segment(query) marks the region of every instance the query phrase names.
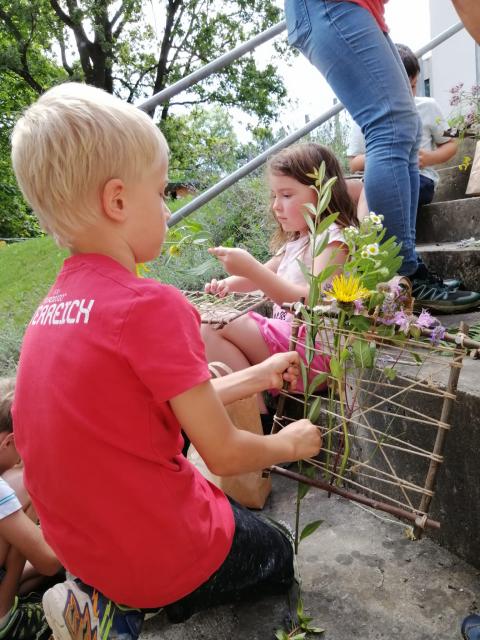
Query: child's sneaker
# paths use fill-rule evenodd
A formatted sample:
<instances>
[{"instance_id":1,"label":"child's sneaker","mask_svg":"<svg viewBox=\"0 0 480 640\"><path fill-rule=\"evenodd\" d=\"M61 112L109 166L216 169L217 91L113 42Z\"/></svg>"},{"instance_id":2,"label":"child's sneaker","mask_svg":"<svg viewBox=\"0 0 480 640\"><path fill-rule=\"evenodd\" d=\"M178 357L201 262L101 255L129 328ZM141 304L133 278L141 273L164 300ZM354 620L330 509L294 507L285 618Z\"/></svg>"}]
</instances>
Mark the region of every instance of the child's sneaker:
<instances>
[{"instance_id":1,"label":"child's sneaker","mask_svg":"<svg viewBox=\"0 0 480 640\"><path fill-rule=\"evenodd\" d=\"M0 640L48 640L51 635L51 631L45 618L41 603L26 602L22 602L16 597L12 608L9 613L9 617L0 629Z\"/></svg>"},{"instance_id":2,"label":"child's sneaker","mask_svg":"<svg viewBox=\"0 0 480 640\"><path fill-rule=\"evenodd\" d=\"M476 614L471 614L464 619L462 625L461 629L462 637L466 640L480 640L480 615Z\"/></svg>"},{"instance_id":3,"label":"child's sneaker","mask_svg":"<svg viewBox=\"0 0 480 640\"><path fill-rule=\"evenodd\" d=\"M55 640L136 640L140 633L144 619L144 614L141 610L121 606L108 599L96 590L84 584L78 580L67 580L66 582L57 584L46 592L43 597L43 605L46 618L52 630Z\"/></svg>"}]
</instances>

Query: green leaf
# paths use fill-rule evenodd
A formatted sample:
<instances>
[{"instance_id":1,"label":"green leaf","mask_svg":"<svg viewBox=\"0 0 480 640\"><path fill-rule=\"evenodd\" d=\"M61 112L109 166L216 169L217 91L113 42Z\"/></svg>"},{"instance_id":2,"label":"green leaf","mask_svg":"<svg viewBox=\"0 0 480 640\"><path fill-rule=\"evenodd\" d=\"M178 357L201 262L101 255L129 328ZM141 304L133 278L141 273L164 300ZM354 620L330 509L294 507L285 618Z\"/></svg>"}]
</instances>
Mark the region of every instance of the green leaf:
<instances>
[{"instance_id":1,"label":"green leaf","mask_svg":"<svg viewBox=\"0 0 480 640\"><path fill-rule=\"evenodd\" d=\"M327 372L323 372L316 375L311 382L308 388L308 395L312 395L318 387L324 383L327 380L328 376Z\"/></svg>"},{"instance_id":2,"label":"green leaf","mask_svg":"<svg viewBox=\"0 0 480 640\"><path fill-rule=\"evenodd\" d=\"M308 388L308 373L307 368L303 360L301 358L300 360L300 366L303 385L303 387L306 391Z\"/></svg>"},{"instance_id":3,"label":"green leaf","mask_svg":"<svg viewBox=\"0 0 480 640\"><path fill-rule=\"evenodd\" d=\"M306 637L306 632L302 632L300 633L295 635L291 637L290 636L290 640L304 640Z\"/></svg>"},{"instance_id":4,"label":"green leaf","mask_svg":"<svg viewBox=\"0 0 480 640\"><path fill-rule=\"evenodd\" d=\"M419 354L414 351L410 352L417 363L421 364L423 361Z\"/></svg>"},{"instance_id":5,"label":"green leaf","mask_svg":"<svg viewBox=\"0 0 480 640\"><path fill-rule=\"evenodd\" d=\"M289 640L289 636L286 632L286 631L282 629L275 631L275 638L278 640Z\"/></svg>"},{"instance_id":6,"label":"green leaf","mask_svg":"<svg viewBox=\"0 0 480 640\"><path fill-rule=\"evenodd\" d=\"M349 325L354 331L359 332L365 332L371 328L371 322L367 317L362 315L357 315L359 316L354 316L350 317L348 321Z\"/></svg>"},{"instance_id":7,"label":"green leaf","mask_svg":"<svg viewBox=\"0 0 480 640\"><path fill-rule=\"evenodd\" d=\"M319 235L325 231L335 222L338 217L339 213L335 211L335 213L330 214L321 220L321 222L317 224L316 228L316 232L318 236Z\"/></svg>"},{"instance_id":8,"label":"green leaf","mask_svg":"<svg viewBox=\"0 0 480 640\"><path fill-rule=\"evenodd\" d=\"M338 380L340 380L341 379L343 375L343 371L341 366L337 358L333 357L332 357L330 361L330 369L332 376Z\"/></svg>"},{"instance_id":9,"label":"green leaf","mask_svg":"<svg viewBox=\"0 0 480 640\"><path fill-rule=\"evenodd\" d=\"M308 414L308 419L313 423L315 423L318 418L320 414L321 406L321 397L317 397L310 406Z\"/></svg>"},{"instance_id":10,"label":"green leaf","mask_svg":"<svg viewBox=\"0 0 480 640\"><path fill-rule=\"evenodd\" d=\"M304 216L305 221L310 230L311 234L315 234L315 230L314 221L313 221L311 216L307 213L305 213Z\"/></svg>"},{"instance_id":11,"label":"green leaf","mask_svg":"<svg viewBox=\"0 0 480 640\"><path fill-rule=\"evenodd\" d=\"M179 270L180 273L183 273L197 276L205 274L218 264L216 258L209 258L203 262L195 267L190 268L187 270Z\"/></svg>"},{"instance_id":12,"label":"green leaf","mask_svg":"<svg viewBox=\"0 0 480 640\"><path fill-rule=\"evenodd\" d=\"M370 343L363 339L356 339L353 343L352 347L354 355L354 360L357 367L364 368L372 368L374 363L375 355L375 351L371 347Z\"/></svg>"},{"instance_id":13,"label":"green leaf","mask_svg":"<svg viewBox=\"0 0 480 640\"><path fill-rule=\"evenodd\" d=\"M323 522L323 520L318 520L310 523L305 526L302 530L300 537L300 541L314 533L319 527Z\"/></svg>"},{"instance_id":14,"label":"green leaf","mask_svg":"<svg viewBox=\"0 0 480 640\"><path fill-rule=\"evenodd\" d=\"M325 281L329 279L338 269L338 265L329 265L323 269L316 277L317 279L320 283Z\"/></svg>"},{"instance_id":15,"label":"green leaf","mask_svg":"<svg viewBox=\"0 0 480 640\"><path fill-rule=\"evenodd\" d=\"M393 368L389 367L387 367L383 369L383 372L387 379L391 381L393 381L396 377L396 372Z\"/></svg>"}]
</instances>

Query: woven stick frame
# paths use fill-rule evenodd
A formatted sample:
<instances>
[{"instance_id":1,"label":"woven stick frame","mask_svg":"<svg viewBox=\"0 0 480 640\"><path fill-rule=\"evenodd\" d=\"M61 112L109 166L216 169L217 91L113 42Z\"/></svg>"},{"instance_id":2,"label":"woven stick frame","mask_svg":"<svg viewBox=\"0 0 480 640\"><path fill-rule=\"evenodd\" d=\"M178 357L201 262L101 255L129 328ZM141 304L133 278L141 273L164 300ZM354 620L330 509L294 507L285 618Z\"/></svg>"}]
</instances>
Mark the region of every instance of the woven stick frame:
<instances>
[{"instance_id":1,"label":"woven stick frame","mask_svg":"<svg viewBox=\"0 0 480 640\"><path fill-rule=\"evenodd\" d=\"M341 340L346 340L348 335L368 341L378 349L377 362L381 365L368 369L352 370L345 380L346 398L342 405L337 397L334 403L325 399L322 414L328 423L320 425L324 443L320 457L307 461L325 475L326 479L313 478L275 466L269 468L266 473L274 473L338 495L388 513L413 523L415 537L420 537L426 527L440 528L440 523L428 517L439 467L443 461L443 454L463 359L469 349L474 357L480 356L480 344L467 338L468 328L461 325L459 335L446 334L445 341L453 346L439 347L420 340L409 338L400 343L374 333L354 334L335 329L335 317L320 321L326 344L313 350L319 354L328 354L331 343L327 334L337 332ZM402 460L425 460L428 466L420 481L402 477L391 458L392 452ZM304 396L283 390L274 419L274 431L294 419L285 410L286 403L304 405ZM346 474L339 473L338 461L342 454L342 436L338 421L345 415L350 438L361 454L365 447L368 459L350 452L345 458ZM284 305L294 316L291 333L291 348L295 350L304 343L298 337L302 325L309 325L302 315L302 305ZM413 425L415 435L425 431L430 439L433 431L434 442L427 447L413 444L394 432L398 429L397 422L405 428ZM440 412L435 406L436 417L415 408L415 401L422 397L428 403L441 402ZM391 363L401 368L394 380L382 378L381 364ZM439 373L449 374L445 389L441 388L432 378ZM421 329L422 336L429 337L432 333L429 329ZM414 376L403 370L416 367ZM329 374L328 384L335 384L335 379ZM418 364L419 352L425 360ZM383 423L383 429L376 426L376 421ZM320 398L323 403L321 395L315 394L311 399ZM376 485L387 487L379 490Z\"/></svg>"},{"instance_id":2,"label":"woven stick frame","mask_svg":"<svg viewBox=\"0 0 480 640\"><path fill-rule=\"evenodd\" d=\"M232 293L222 298L208 293L196 291L185 291L181 291L193 306L195 306L200 315L202 324L212 325L214 329L219 329L223 327L239 317L266 304L266 298L255 294L250 294Z\"/></svg>"}]
</instances>

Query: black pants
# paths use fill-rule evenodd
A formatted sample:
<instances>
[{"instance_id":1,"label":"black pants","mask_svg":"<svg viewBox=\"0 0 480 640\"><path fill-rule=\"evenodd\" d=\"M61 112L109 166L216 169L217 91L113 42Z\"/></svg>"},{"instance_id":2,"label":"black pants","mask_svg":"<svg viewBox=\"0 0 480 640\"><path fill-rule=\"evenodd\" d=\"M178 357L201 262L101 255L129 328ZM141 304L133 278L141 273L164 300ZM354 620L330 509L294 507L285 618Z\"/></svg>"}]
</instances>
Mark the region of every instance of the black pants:
<instances>
[{"instance_id":1,"label":"black pants","mask_svg":"<svg viewBox=\"0 0 480 640\"><path fill-rule=\"evenodd\" d=\"M294 576L292 545L285 535L270 523L231 500L235 523L235 532L231 549L223 564L208 580L191 593L180 600L164 607L170 621L176 623L183 622L196 612L213 606L237 602L258 597L286 592L292 584Z\"/></svg>"},{"instance_id":2,"label":"black pants","mask_svg":"<svg viewBox=\"0 0 480 640\"><path fill-rule=\"evenodd\" d=\"M435 186L434 181L424 175L420 175L420 184L419 197L418 208L424 205L430 204L432 201L434 196Z\"/></svg>"}]
</instances>

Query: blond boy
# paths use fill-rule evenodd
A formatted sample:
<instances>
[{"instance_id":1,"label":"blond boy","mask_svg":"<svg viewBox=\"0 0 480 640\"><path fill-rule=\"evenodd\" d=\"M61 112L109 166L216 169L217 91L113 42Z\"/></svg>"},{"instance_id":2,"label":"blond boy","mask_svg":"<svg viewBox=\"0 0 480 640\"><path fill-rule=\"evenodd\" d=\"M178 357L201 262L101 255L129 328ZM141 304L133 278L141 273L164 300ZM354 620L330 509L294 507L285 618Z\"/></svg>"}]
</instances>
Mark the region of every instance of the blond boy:
<instances>
[{"instance_id":1,"label":"blond boy","mask_svg":"<svg viewBox=\"0 0 480 640\"><path fill-rule=\"evenodd\" d=\"M234 429L222 403L296 378L298 360L294 354L282 354L279 358L211 384L199 330L199 316L175 288L135 276L136 264L157 258L164 239L169 212L164 201L168 165L166 141L148 116L100 90L80 84L65 84L46 92L17 123L12 137L12 159L19 184L45 229L72 252L27 329L20 360L14 415L17 444L24 460L26 484L42 522L44 534L66 568L80 579L56 586L44 596L45 613L57 640L95 636L137 638L143 621L143 609L164 606L172 622L183 620L202 607L289 588L293 575L291 546L280 532L233 503L200 476L182 455L182 427L212 471L222 475L257 469L282 461L299 459L316 454L322 444L318 430L305 419L265 438ZM26 431L35 415L35 431Z\"/></svg>"}]
</instances>

